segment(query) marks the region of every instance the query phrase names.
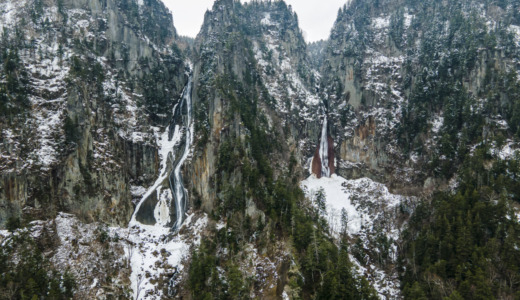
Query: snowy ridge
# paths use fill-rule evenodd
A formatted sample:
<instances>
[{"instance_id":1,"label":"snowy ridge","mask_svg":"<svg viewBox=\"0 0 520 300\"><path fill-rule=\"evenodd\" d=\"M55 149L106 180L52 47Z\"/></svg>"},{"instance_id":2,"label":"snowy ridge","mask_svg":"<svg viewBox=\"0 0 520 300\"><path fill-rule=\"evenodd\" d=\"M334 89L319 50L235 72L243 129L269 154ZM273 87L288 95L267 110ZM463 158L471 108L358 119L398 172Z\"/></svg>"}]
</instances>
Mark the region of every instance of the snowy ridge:
<instances>
[{"instance_id":1,"label":"snowy ridge","mask_svg":"<svg viewBox=\"0 0 520 300\"><path fill-rule=\"evenodd\" d=\"M276 108L279 112L287 114L292 110L298 111L300 116L306 120L312 120L315 108L309 111L310 107L319 107L321 104L321 99L306 88L298 74L294 70L293 63L287 54L280 41L279 32L281 25L271 18L271 14L267 12L261 21L264 34L262 40L253 42L253 49L262 80L268 91L270 96L274 98ZM291 101L290 107L288 107L285 98Z\"/></svg>"}]
</instances>

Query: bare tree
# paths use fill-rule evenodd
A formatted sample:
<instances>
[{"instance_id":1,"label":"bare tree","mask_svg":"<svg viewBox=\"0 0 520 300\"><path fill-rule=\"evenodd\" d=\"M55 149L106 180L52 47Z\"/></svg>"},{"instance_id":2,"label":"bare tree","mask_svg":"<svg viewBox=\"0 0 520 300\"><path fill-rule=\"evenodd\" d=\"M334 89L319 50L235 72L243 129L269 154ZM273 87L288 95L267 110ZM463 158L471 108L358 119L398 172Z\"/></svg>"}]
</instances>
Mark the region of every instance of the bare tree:
<instances>
[{"instance_id":1,"label":"bare tree","mask_svg":"<svg viewBox=\"0 0 520 300\"><path fill-rule=\"evenodd\" d=\"M348 230L349 216L347 210L344 208L342 208L341 213L341 218L342 234L345 236Z\"/></svg>"},{"instance_id":2,"label":"bare tree","mask_svg":"<svg viewBox=\"0 0 520 300\"><path fill-rule=\"evenodd\" d=\"M509 282L509 287L511 291L514 291L514 286L520 282L520 275L516 272L509 270L508 269L506 276Z\"/></svg>"},{"instance_id":3,"label":"bare tree","mask_svg":"<svg viewBox=\"0 0 520 300\"><path fill-rule=\"evenodd\" d=\"M136 286L136 298L134 299L138 300L139 298L139 296L143 288L142 283L144 279L142 275L143 274L139 274L137 279Z\"/></svg>"},{"instance_id":4,"label":"bare tree","mask_svg":"<svg viewBox=\"0 0 520 300\"><path fill-rule=\"evenodd\" d=\"M125 262L126 262L126 266L129 267L131 266L132 257L133 257L135 251L134 246L135 245L131 244L128 240L128 242L125 246L126 252L127 252L127 256Z\"/></svg>"}]
</instances>

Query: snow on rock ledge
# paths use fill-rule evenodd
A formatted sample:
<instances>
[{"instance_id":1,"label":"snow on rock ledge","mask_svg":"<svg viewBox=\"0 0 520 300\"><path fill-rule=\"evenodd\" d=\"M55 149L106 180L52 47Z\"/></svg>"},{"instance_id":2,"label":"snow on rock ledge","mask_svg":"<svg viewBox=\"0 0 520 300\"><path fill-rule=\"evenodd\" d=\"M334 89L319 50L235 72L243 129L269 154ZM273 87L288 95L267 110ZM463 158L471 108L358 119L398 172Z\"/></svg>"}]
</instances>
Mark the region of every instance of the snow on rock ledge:
<instances>
[{"instance_id":1,"label":"snow on rock ledge","mask_svg":"<svg viewBox=\"0 0 520 300\"><path fill-rule=\"evenodd\" d=\"M197 246L200 244L201 234L206 227L208 222L208 217L205 215L199 217L192 214L187 217L178 234L172 235L170 228L159 226L149 226L136 223L130 228L129 241L134 246L126 248L125 253L130 262L132 272L130 277L133 294L133 299L164 299L164 287L168 287L169 281L172 278L174 285L181 280L182 271L184 268L183 262L189 255L190 249L193 245Z\"/></svg>"},{"instance_id":2,"label":"snow on rock ledge","mask_svg":"<svg viewBox=\"0 0 520 300\"><path fill-rule=\"evenodd\" d=\"M347 180L340 176L334 174L329 178L325 178L318 179L314 174L300 183L307 196L309 196L312 200L318 189L323 188L326 196L327 208L327 217L332 230L338 234L341 229L341 212L344 208L348 214L348 234L353 235L360 234L363 228L371 228L374 224L374 220L385 210L392 209L398 207L401 202L407 201L407 197L391 194L386 186L380 183L375 182L367 178L363 178L355 180ZM396 237L396 232L387 232L394 237Z\"/></svg>"}]
</instances>

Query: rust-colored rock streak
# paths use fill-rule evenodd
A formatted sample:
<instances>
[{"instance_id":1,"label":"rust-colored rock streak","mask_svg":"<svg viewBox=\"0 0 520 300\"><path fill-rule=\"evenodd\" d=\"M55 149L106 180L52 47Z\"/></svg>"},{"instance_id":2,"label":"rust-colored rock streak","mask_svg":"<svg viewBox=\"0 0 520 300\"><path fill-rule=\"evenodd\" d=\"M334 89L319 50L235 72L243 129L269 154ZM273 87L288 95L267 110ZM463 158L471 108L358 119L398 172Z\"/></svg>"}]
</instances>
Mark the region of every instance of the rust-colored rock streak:
<instances>
[{"instance_id":1,"label":"rust-colored rock streak","mask_svg":"<svg viewBox=\"0 0 520 300\"><path fill-rule=\"evenodd\" d=\"M321 178L322 170L321 161L319 153L319 145L316 149L313 160L312 161L312 173L316 175L317 178Z\"/></svg>"},{"instance_id":2,"label":"rust-colored rock streak","mask_svg":"<svg viewBox=\"0 0 520 300\"><path fill-rule=\"evenodd\" d=\"M334 149L334 145L333 140L331 136L328 136L328 163L330 172L330 176L331 175L335 173L335 166Z\"/></svg>"}]
</instances>

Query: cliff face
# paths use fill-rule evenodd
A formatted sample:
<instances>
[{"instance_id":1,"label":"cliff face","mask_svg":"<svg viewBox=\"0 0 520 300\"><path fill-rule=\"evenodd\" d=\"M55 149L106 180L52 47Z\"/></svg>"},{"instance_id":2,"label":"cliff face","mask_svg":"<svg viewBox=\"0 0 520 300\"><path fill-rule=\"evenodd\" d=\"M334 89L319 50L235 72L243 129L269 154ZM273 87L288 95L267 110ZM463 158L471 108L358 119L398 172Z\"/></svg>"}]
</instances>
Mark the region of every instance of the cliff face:
<instances>
[{"instance_id":1,"label":"cliff face","mask_svg":"<svg viewBox=\"0 0 520 300\"><path fill-rule=\"evenodd\" d=\"M486 1L437 2L433 1L414 3L407 1L353 1L340 10L326 49L322 67L324 94L327 99L331 118L331 132L337 144L336 149L340 159L338 172L347 176L368 176L400 186L411 184L421 186L427 181L435 181L440 175L428 172L422 175L411 170L424 168L427 162L442 156L435 145L447 128L454 131L462 131L462 123L472 123L466 119L455 124L449 122L447 115L453 114L456 104L447 95L459 94L473 101L485 101L497 105L498 110L489 114L489 119L507 122L516 132L516 127L508 116L515 103L505 95L498 101L483 96L495 89L488 79L517 69L518 43L515 39L518 20L514 13L506 13L506 4L497 5ZM485 121L483 132L494 131L494 122ZM441 164L455 164L452 159L441 159ZM463 105L471 106L469 102Z\"/></svg>"},{"instance_id":2,"label":"cliff face","mask_svg":"<svg viewBox=\"0 0 520 300\"><path fill-rule=\"evenodd\" d=\"M224 276L230 275L225 262L236 263L241 273L254 275L250 293L270 300L281 297L288 285L289 280L295 280L300 269L289 262L294 258L285 241L279 240L267 246L262 242L267 236L280 234L275 220L279 205L285 205L285 210L291 210L289 202L301 195L293 197L291 193L299 190L298 183L306 174L304 166L314 153L321 131L321 118L325 112L323 103L316 93L320 77L311 67L295 13L282 1L241 3L237 1L216 1L212 10L206 13L204 23L194 45L194 83L193 98L196 130L194 155L186 171L194 208L199 207L220 222L227 224L229 231L242 236L246 224L255 235L244 239L240 257L225 254L226 245L218 242L213 254L221 258L220 267L226 268ZM263 262L254 257L254 253L261 253L266 257ZM267 273L262 264L267 262L271 264ZM243 257L252 260L252 265L248 266ZM191 291L202 297L203 290Z\"/></svg>"},{"instance_id":3,"label":"cliff face","mask_svg":"<svg viewBox=\"0 0 520 300\"><path fill-rule=\"evenodd\" d=\"M5 30L2 46L2 64L15 63L20 73L3 69L2 76L17 79L21 88L16 91L7 87L7 99L3 107L7 108L0 118L1 155L0 194L0 223L4 223L8 217L22 217L28 220L53 216L58 211L73 212L86 221L99 221L122 225L127 223L133 211L132 190L138 193L140 185L146 185L157 175L158 161L156 138L160 126L166 125L171 115L170 111L186 81L183 59L175 46L176 35L170 14L160 1L146 1L142 4L132 1L91 1L81 0L51 1L5 1L0 2L1 20ZM25 99L23 106L18 99Z\"/></svg>"},{"instance_id":4,"label":"cliff face","mask_svg":"<svg viewBox=\"0 0 520 300\"><path fill-rule=\"evenodd\" d=\"M261 118L265 130L283 145L279 146L284 150L272 157L271 163L285 165L292 153L301 162L312 156L319 137L320 125L318 116L324 113L321 99L315 93L320 76L310 66L305 44L294 13L283 2L242 4L234 1L216 1L212 11L207 12L204 23L195 43L196 54L194 70L194 105L199 146L193 162L192 181L197 194L201 197L202 205L208 213L214 208L217 196L214 177L218 175L218 150L223 141L233 137L243 142L252 136L244 116L237 112L229 95L224 95L217 88L225 84L235 84L245 87L254 86L258 99L254 99L255 111Z\"/></svg>"}]
</instances>

